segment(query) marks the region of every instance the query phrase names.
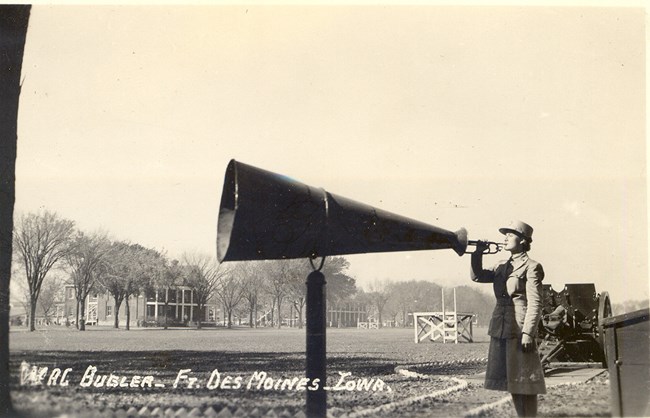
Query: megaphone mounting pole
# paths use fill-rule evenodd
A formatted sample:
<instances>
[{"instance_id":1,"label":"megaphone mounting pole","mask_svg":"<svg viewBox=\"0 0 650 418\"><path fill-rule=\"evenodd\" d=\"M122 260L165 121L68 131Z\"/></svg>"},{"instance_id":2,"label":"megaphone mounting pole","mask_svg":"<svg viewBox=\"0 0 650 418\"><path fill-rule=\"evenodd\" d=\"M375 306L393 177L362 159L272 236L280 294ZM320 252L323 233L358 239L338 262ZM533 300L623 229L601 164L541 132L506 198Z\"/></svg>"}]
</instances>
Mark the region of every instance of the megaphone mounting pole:
<instances>
[{"instance_id":1,"label":"megaphone mounting pole","mask_svg":"<svg viewBox=\"0 0 650 418\"><path fill-rule=\"evenodd\" d=\"M311 386L317 385L317 390L306 390L306 416L310 418L325 418L327 409L327 395L324 388L326 384L326 283L324 274L320 271L324 264L325 257L322 257L318 268L314 265L313 258L309 258L313 270L307 277L306 320L306 376Z\"/></svg>"}]
</instances>

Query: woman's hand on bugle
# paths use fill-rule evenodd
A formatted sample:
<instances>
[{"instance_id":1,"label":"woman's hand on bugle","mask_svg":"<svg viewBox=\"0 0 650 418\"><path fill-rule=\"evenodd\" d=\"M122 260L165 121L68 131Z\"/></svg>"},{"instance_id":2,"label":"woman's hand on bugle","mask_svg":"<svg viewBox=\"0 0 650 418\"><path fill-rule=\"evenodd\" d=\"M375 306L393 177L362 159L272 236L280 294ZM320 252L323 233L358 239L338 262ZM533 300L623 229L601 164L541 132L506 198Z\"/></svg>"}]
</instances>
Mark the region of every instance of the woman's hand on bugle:
<instances>
[{"instance_id":1,"label":"woman's hand on bugle","mask_svg":"<svg viewBox=\"0 0 650 418\"><path fill-rule=\"evenodd\" d=\"M490 242L486 240L477 240L476 243L476 248L475 253L482 254L486 252L490 247Z\"/></svg>"}]
</instances>

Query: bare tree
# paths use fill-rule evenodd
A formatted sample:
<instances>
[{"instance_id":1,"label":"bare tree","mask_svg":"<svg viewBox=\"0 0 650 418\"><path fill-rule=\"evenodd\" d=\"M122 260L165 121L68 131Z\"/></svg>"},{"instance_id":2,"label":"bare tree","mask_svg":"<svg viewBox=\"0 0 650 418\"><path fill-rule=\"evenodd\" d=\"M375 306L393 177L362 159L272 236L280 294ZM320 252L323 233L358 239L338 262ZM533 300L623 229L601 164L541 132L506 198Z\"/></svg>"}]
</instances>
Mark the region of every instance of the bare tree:
<instances>
[{"instance_id":1,"label":"bare tree","mask_svg":"<svg viewBox=\"0 0 650 418\"><path fill-rule=\"evenodd\" d=\"M260 290L262 278L262 271L261 269L263 265L261 262L247 262L242 264L238 267L242 270L243 282L243 297L247 305L249 317L249 327L257 327L257 313L260 294Z\"/></svg>"},{"instance_id":2,"label":"bare tree","mask_svg":"<svg viewBox=\"0 0 650 418\"><path fill-rule=\"evenodd\" d=\"M221 265L217 264L213 257L204 254L194 253L185 253L181 259L185 267L185 282L194 292L194 300L198 308L197 329L201 329L201 319L206 303L213 295L218 284L227 273L227 270Z\"/></svg>"},{"instance_id":3,"label":"bare tree","mask_svg":"<svg viewBox=\"0 0 650 418\"><path fill-rule=\"evenodd\" d=\"M339 307L345 301L356 293L356 284L355 279L348 275L347 272L350 264L344 257L338 256L334 256L325 260L324 266L322 271L325 276L327 285L327 302L328 306ZM335 321L338 327L340 324L340 310Z\"/></svg>"},{"instance_id":4,"label":"bare tree","mask_svg":"<svg viewBox=\"0 0 650 418\"><path fill-rule=\"evenodd\" d=\"M269 293L265 283L267 276L266 269L267 267L260 273L265 275L259 277L259 282L260 286L256 304L256 309L257 311L255 315L256 323L266 326L274 326L275 299ZM265 263L269 263L266 260Z\"/></svg>"},{"instance_id":5,"label":"bare tree","mask_svg":"<svg viewBox=\"0 0 650 418\"><path fill-rule=\"evenodd\" d=\"M78 318L77 319L77 328L81 331L85 331L85 322L86 318L85 305L86 298L96 285L97 278L101 273L101 264L106 256L107 250L110 244L108 239L105 235L98 233L87 235L82 232L78 232L71 246L71 249L66 256L66 262L69 267L75 291L75 296L77 303Z\"/></svg>"},{"instance_id":6,"label":"bare tree","mask_svg":"<svg viewBox=\"0 0 650 418\"><path fill-rule=\"evenodd\" d=\"M103 261L100 265L100 271L98 279L99 285L114 298L114 328L119 328L119 310L124 299L125 295L124 283L127 272L125 260L128 255L128 244L121 242L113 242L109 247Z\"/></svg>"},{"instance_id":7,"label":"bare tree","mask_svg":"<svg viewBox=\"0 0 650 418\"><path fill-rule=\"evenodd\" d=\"M40 313L42 313L46 321L50 321L50 316L58 298L62 298L64 279L58 274L49 274L43 281L40 294L38 299L37 308L40 307ZM30 310L30 295L29 286L26 279L18 281L13 295L17 289L20 293L19 299L14 299L14 302L18 301L23 308L27 317L26 324L29 324ZM12 273L12 277L16 277L20 274L24 274L21 269L14 269Z\"/></svg>"},{"instance_id":8,"label":"bare tree","mask_svg":"<svg viewBox=\"0 0 650 418\"><path fill-rule=\"evenodd\" d=\"M376 309L378 316L378 326L381 328L383 325L383 320L382 316L386 305L390 297L390 290L391 283L389 279L379 280L375 279L374 281L369 284L369 291L367 294L373 307Z\"/></svg>"},{"instance_id":9,"label":"bare tree","mask_svg":"<svg viewBox=\"0 0 650 418\"><path fill-rule=\"evenodd\" d=\"M391 320L394 325L393 326L397 327L399 322L398 319L398 314L401 313L395 297L392 292L392 285L387 290L390 296L384 306L383 313L387 317Z\"/></svg>"},{"instance_id":10,"label":"bare tree","mask_svg":"<svg viewBox=\"0 0 650 418\"><path fill-rule=\"evenodd\" d=\"M277 310L277 317L276 321L278 329L281 328L282 322L281 311L282 303L289 290L289 284L291 276L289 260L274 260L267 263L269 267L264 287L271 297L272 297L273 305Z\"/></svg>"},{"instance_id":11,"label":"bare tree","mask_svg":"<svg viewBox=\"0 0 650 418\"><path fill-rule=\"evenodd\" d=\"M30 309L29 298L30 300L29 293L29 288L28 284L26 280L22 280L17 283L17 288L21 293L19 301L25 311L26 319L25 325L29 325L29 315ZM12 274L12 277L16 277L17 273L15 270Z\"/></svg>"},{"instance_id":12,"label":"bare tree","mask_svg":"<svg viewBox=\"0 0 650 418\"><path fill-rule=\"evenodd\" d=\"M131 296L138 296L143 289L150 287L154 281L157 274L157 261L161 256L159 252L153 249L146 248L138 244L134 244L129 247L130 257L128 256L126 280L124 284L125 296L126 330L130 330L130 307L129 300Z\"/></svg>"},{"instance_id":13,"label":"bare tree","mask_svg":"<svg viewBox=\"0 0 650 418\"><path fill-rule=\"evenodd\" d=\"M232 328L232 313L242 300L244 296L245 290L244 284L245 276L247 272L244 266L244 263L237 263L230 269L229 274L224 274L218 284L215 288L215 292L218 299L223 305L227 319L226 324L228 328Z\"/></svg>"},{"instance_id":14,"label":"bare tree","mask_svg":"<svg viewBox=\"0 0 650 418\"><path fill-rule=\"evenodd\" d=\"M302 329L304 324L303 319L303 313L306 302L306 279L310 270L307 265L307 260L301 259L290 260L290 265L288 287L288 295L294 308L296 311L298 319L298 328Z\"/></svg>"},{"instance_id":15,"label":"bare tree","mask_svg":"<svg viewBox=\"0 0 650 418\"><path fill-rule=\"evenodd\" d=\"M435 311L440 309L441 303L441 287L433 282L412 280L404 282L396 282L391 284L389 288L391 309L401 313L403 327L408 326L410 320L408 316L409 313L421 311Z\"/></svg>"},{"instance_id":16,"label":"bare tree","mask_svg":"<svg viewBox=\"0 0 650 418\"><path fill-rule=\"evenodd\" d=\"M25 43L31 7L30 5L2 5L0 11L0 82L0 151L0 416L10 416L14 414L10 393L9 350L10 280L11 276L13 219L15 198L15 169L17 145L17 127L19 100L21 89L20 81Z\"/></svg>"},{"instance_id":17,"label":"bare tree","mask_svg":"<svg viewBox=\"0 0 650 418\"><path fill-rule=\"evenodd\" d=\"M265 323L273 327L276 325L275 319L275 312L277 301L276 297L270 293L266 287L267 299L266 304L269 308L266 316ZM270 299L270 302L267 300ZM280 319L278 316L278 320Z\"/></svg>"},{"instance_id":18,"label":"bare tree","mask_svg":"<svg viewBox=\"0 0 650 418\"><path fill-rule=\"evenodd\" d=\"M35 311L43 280L52 267L64 259L70 251L70 245L74 230L74 222L59 217L56 213L45 211L41 213L32 213L22 216L14 233L15 248L18 255L18 259L25 271L30 293L30 331L35 331Z\"/></svg>"},{"instance_id":19,"label":"bare tree","mask_svg":"<svg viewBox=\"0 0 650 418\"><path fill-rule=\"evenodd\" d=\"M51 322L50 316L58 298L62 295L63 284L64 282L62 278L58 276L52 276L45 279L41 288L41 292L38 303L42 310L46 321Z\"/></svg>"}]
</instances>

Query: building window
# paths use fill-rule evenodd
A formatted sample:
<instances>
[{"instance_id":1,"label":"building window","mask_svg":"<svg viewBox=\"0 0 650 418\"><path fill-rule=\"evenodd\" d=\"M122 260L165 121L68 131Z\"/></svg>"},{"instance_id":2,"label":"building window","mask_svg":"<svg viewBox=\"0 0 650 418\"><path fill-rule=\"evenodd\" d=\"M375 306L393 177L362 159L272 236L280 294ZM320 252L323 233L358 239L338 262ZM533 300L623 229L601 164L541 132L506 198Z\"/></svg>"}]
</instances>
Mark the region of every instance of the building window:
<instances>
[{"instance_id":1,"label":"building window","mask_svg":"<svg viewBox=\"0 0 650 418\"><path fill-rule=\"evenodd\" d=\"M111 316L112 314L112 306L106 306L106 316Z\"/></svg>"},{"instance_id":2,"label":"building window","mask_svg":"<svg viewBox=\"0 0 650 418\"><path fill-rule=\"evenodd\" d=\"M191 290L185 290L183 291L184 295L183 299L184 303L191 303Z\"/></svg>"},{"instance_id":3,"label":"building window","mask_svg":"<svg viewBox=\"0 0 650 418\"><path fill-rule=\"evenodd\" d=\"M67 298L70 299L74 299L74 288L71 288L71 287L67 289Z\"/></svg>"}]
</instances>

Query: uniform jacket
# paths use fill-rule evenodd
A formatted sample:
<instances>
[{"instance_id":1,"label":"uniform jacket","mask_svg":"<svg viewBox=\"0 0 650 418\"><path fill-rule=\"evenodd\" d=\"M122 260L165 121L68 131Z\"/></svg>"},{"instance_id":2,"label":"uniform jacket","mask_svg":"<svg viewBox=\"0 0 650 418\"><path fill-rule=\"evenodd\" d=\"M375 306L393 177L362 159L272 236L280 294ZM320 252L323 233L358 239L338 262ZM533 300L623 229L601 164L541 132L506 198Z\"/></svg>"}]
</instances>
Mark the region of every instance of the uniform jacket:
<instances>
[{"instance_id":1,"label":"uniform jacket","mask_svg":"<svg viewBox=\"0 0 650 418\"><path fill-rule=\"evenodd\" d=\"M471 279L476 282L492 283L497 302L489 325L488 334L493 337L502 338L511 338L520 337L523 332L535 338L537 331L537 327L541 316L542 304L542 281L544 277L544 273L541 263L531 260L525 252L513 255L509 260L502 261L492 268L488 269L482 269L482 259L480 255L472 256Z\"/></svg>"}]
</instances>

